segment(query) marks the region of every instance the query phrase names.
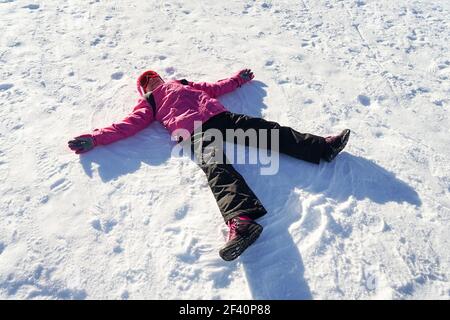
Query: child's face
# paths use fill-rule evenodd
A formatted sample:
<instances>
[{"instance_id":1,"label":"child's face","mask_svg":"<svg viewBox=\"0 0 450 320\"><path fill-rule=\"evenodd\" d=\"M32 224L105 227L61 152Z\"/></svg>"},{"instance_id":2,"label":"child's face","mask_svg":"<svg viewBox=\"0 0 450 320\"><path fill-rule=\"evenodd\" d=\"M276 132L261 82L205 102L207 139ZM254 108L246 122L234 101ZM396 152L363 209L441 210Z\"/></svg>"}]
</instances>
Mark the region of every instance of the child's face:
<instances>
[{"instance_id":1,"label":"child's face","mask_svg":"<svg viewBox=\"0 0 450 320\"><path fill-rule=\"evenodd\" d=\"M165 82L159 77L156 78L153 78L149 79L149 81L145 89L145 92L148 92L152 91L156 88L161 84Z\"/></svg>"}]
</instances>

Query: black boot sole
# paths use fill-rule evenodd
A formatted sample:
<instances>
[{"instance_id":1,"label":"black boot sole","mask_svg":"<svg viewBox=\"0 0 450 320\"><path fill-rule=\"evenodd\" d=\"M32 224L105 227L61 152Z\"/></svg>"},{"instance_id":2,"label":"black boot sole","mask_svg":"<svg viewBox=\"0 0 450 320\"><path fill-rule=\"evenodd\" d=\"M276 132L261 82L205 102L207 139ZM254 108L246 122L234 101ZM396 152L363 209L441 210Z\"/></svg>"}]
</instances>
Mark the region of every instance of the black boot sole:
<instances>
[{"instance_id":1,"label":"black boot sole","mask_svg":"<svg viewBox=\"0 0 450 320\"><path fill-rule=\"evenodd\" d=\"M223 247L219 252L221 258L226 261L231 261L235 259L241 255L247 248L257 240L261 233L263 229L262 225L256 224L251 224L249 228L247 236L240 239L227 246Z\"/></svg>"},{"instance_id":2,"label":"black boot sole","mask_svg":"<svg viewBox=\"0 0 450 320\"><path fill-rule=\"evenodd\" d=\"M348 129L346 129L341 133L342 137L342 141L340 146L336 149L334 149L332 154L325 159L326 161L331 162L346 146L348 142L350 136L350 132L352 132Z\"/></svg>"}]
</instances>

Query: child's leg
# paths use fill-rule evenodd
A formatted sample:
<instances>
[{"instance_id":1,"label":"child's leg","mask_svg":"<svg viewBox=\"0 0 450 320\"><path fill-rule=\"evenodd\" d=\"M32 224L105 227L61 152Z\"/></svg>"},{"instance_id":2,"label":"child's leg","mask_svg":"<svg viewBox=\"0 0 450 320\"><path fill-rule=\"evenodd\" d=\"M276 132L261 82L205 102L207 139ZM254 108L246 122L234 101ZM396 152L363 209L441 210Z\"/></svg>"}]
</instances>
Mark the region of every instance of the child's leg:
<instances>
[{"instance_id":1,"label":"child's leg","mask_svg":"<svg viewBox=\"0 0 450 320\"><path fill-rule=\"evenodd\" d=\"M245 131L249 129L254 129L258 141L257 146L261 147L262 137L268 137L265 146L268 150L273 149L274 143L278 143L278 152L313 163L319 163L321 158L326 150L326 143L325 138L310 134L301 133L289 127L283 126L277 123L260 118L256 118L241 114L237 114L229 112L225 112L215 117L209 125L222 131L225 136L226 129L241 129ZM271 129L278 129L278 141L272 141ZM263 136L261 135L261 129L265 129L267 133Z\"/></svg>"},{"instance_id":2,"label":"child's leg","mask_svg":"<svg viewBox=\"0 0 450 320\"><path fill-rule=\"evenodd\" d=\"M209 146L205 151L206 146L202 146L202 159L200 160L200 155L194 151L198 165L205 172L209 185L224 219L227 222L234 217L244 215L252 219L256 219L266 214L267 212L259 200L247 184L243 178L226 159L226 157L222 150ZM217 153L222 153L224 161L213 161Z\"/></svg>"},{"instance_id":3,"label":"child's leg","mask_svg":"<svg viewBox=\"0 0 450 320\"><path fill-rule=\"evenodd\" d=\"M278 123L260 118L254 118L246 115L230 113L229 118L234 125L234 129L243 129L241 130L255 129L259 147L261 143L260 139L261 135L261 130L268 132L263 136L267 138L266 147L270 150L274 145L274 143L278 143L278 152L303 160L314 163L319 163L325 147L326 145L325 138L307 133L301 133L287 126L282 126ZM272 141L272 135L270 130L274 130L278 130L278 141Z\"/></svg>"}]
</instances>

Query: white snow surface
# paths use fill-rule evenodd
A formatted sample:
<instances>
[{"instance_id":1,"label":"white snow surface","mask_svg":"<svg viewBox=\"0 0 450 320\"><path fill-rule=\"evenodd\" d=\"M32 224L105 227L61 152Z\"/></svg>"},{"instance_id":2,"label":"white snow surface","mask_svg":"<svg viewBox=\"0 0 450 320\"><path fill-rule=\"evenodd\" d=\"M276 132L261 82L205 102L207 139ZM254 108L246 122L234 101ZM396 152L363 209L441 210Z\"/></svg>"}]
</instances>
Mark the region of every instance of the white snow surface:
<instances>
[{"instance_id":1,"label":"white snow surface","mask_svg":"<svg viewBox=\"0 0 450 320\"><path fill-rule=\"evenodd\" d=\"M74 1L0 0L0 298L7 299L450 299L450 121L450 2L446 0L410 0L192 1ZM123 119L137 102L136 77L147 68L160 72L165 79L187 79L193 81L213 81L225 78L244 68L251 68L256 75L254 81L219 99L232 111L262 117L302 131L326 136L350 127L352 134L348 147L334 162L315 165L281 155L279 173L262 177L258 165L236 165L269 212L259 221L265 228L259 240L234 262L223 262L217 254L228 233L203 173L190 158L170 156L174 145L167 131L157 122L130 138L77 157L67 147L68 139Z\"/></svg>"}]
</instances>

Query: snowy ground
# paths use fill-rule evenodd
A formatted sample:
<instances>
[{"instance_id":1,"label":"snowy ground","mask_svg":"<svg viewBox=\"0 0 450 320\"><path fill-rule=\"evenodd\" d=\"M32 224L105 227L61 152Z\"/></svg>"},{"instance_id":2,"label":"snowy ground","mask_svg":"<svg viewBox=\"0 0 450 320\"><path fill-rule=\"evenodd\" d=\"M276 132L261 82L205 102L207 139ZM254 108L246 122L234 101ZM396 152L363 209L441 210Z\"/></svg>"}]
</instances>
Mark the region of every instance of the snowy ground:
<instances>
[{"instance_id":1,"label":"snowy ground","mask_svg":"<svg viewBox=\"0 0 450 320\"><path fill-rule=\"evenodd\" d=\"M75 299L171 299L175 298L206 299L413 299L450 299L450 118L450 2L446 0L426 1L327 0L275 1L56 1L0 0L0 195L0 298ZM153 68L168 78L210 81L224 78L245 67L253 68L255 81L220 99L232 111L265 117L305 132L327 135L348 127L353 131L348 148L334 163L317 166L282 156L280 172L274 176L260 176L258 165L237 166L270 212L260 222L266 228L257 243L235 262L225 263L217 255L227 233L203 173L190 159L170 156L173 145L167 132L157 123L135 136L78 158L65 146L69 138L109 124L130 112L136 100L135 79L142 70Z\"/></svg>"}]
</instances>

